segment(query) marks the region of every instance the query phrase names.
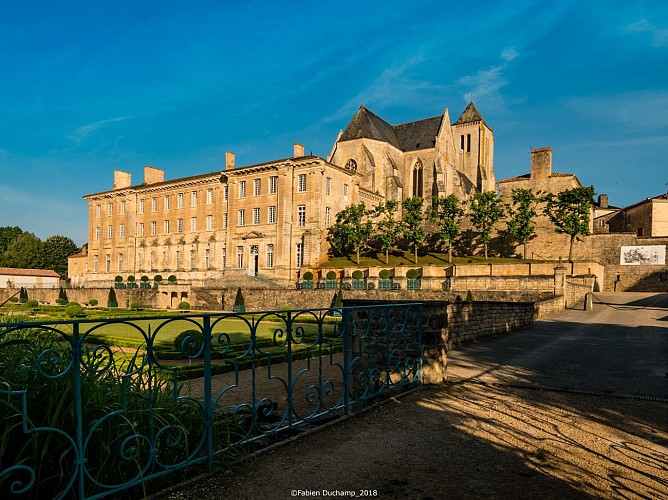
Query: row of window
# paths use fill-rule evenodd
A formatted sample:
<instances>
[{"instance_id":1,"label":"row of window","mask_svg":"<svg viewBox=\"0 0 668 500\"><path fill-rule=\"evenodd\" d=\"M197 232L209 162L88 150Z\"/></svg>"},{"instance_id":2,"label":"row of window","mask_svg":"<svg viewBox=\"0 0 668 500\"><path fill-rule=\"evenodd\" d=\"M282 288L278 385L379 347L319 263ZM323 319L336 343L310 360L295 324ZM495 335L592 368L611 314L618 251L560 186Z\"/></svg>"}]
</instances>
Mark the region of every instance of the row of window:
<instances>
[{"instance_id":1,"label":"row of window","mask_svg":"<svg viewBox=\"0 0 668 500\"><path fill-rule=\"evenodd\" d=\"M297 225L303 228L306 224L306 205L299 205L297 208ZM267 209L267 224L276 224L276 206L269 206ZM252 224L257 225L261 224L261 209L257 207L252 209ZM238 211L238 226L246 226L246 210L242 209ZM325 207L325 227L329 228L331 224L331 207ZM194 232L198 231L198 217L190 217L190 232ZM205 230L209 231L213 230L213 215L206 215ZM178 218L176 226L176 233L184 233L184 218ZM163 220L163 234L170 234L172 229L170 220ZM138 223L137 230L138 236L147 236L145 223ZM157 235L157 222L153 221L149 223L149 235L153 236ZM108 224L106 238L113 238L113 226ZM99 240L101 236L101 227L97 226L95 229L94 239ZM119 224L119 237L125 237L125 224ZM228 221L227 214L223 214L223 229L227 229Z\"/></svg>"},{"instance_id":2,"label":"row of window","mask_svg":"<svg viewBox=\"0 0 668 500\"><path fill-rule=\"evenodd\" d=\"M152 197L151 199L139 199L138 213L145 213L147 201L150 203L150 209L152 213L158 212L158 197ZM299 174L297 184L297 192L306 192L306 174ZM278 185L278 176L271 176L269 179L269 194L273 194L277 193ZM262 194L262 179L253 179L253 192L254 196L258 196ZM243 180L238 183L238 195L240 199L246 197L246 185L247 181ZM184 203L185 193L181 192L176 194L176 208L180 209L184 207ZM170 210L172 195L163 195L163 210L166 211ZM213 188L206 189L206 205L212 205L214 192ZM198 204L198 191L192 191L190 194L191 202L190 206L195 208ZM327 196L331 196L332 188L332 179L328 177L326 180L326 186L325 191ZM126 201L119 201L119 210L121 215L125 214L126 208ZM223 188L223 201L227 203L229 191L226 184ZM107 205L107 215L112 217L114 204L109 202ZM100 219L101 209L101 205L95 205L95 217ZM344 196L347 197L348 186L344 184Z\"/></svg>"},{"instance_id":3,"label":"row of window","mask_svg":"<svg viewBox=\"0 0 668 500\"><path fill-rule=\"evenodd\" d=\"M274 244L267 244L265 250L265 268L274 268ZM244 268L244 246L237 246L236 261L236 268ZM189 250L189 270L195 270L197 263L197 255L196 250ZM204 270L209 270L211 267L211 253L209 249L204 249ZM155 252L149 252L148 257L149 260L147 270L152 270L157 269L155 258ZM165 270L169 270L169 255L167 251L162 251L162 264L161 269ZM115 272L124 272L124 258L123 254L118 254L117 259L117 266ZM301 267L303 260L302 244L298 243L296 248L297 252L297 266ZM181 269L182 263L182 252L177 250L175 253L175 270ZM111 254L106 254L105 259L105 272L112 273ZM94 255L93 262L93 273L99 273L99 259L98 255ZM143 253L137 252L137 264L140 271L143 267L144 261ZM227 260L226 249L223 248L221 258L221 268L226 269ZM258 255L258 245L252 245L249 250L251 257Z\"/></svg>"}]
</instances>

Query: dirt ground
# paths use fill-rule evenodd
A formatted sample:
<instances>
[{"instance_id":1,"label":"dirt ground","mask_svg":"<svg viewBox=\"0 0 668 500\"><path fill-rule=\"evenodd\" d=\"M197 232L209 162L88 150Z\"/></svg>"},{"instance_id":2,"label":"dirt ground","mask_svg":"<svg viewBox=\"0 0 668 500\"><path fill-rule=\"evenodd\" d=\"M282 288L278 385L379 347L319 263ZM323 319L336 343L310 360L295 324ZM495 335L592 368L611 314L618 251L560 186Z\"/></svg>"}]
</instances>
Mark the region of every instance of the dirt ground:
<instances>
[{"instance_id":1,"label":"dirt ground","mask_svg":"<svg viewBox=\"0 0 668 500\"><path fill-rule=\"evenodd\" d=\"M484 385L466 382L424 387L410 394L262 453L238 465L232 471L216 472L158 496L167 499L278 499L298 497L358 497L388 499L498 499L650 498L668 498L668 402Z\"/></svg>"}]
</instances>

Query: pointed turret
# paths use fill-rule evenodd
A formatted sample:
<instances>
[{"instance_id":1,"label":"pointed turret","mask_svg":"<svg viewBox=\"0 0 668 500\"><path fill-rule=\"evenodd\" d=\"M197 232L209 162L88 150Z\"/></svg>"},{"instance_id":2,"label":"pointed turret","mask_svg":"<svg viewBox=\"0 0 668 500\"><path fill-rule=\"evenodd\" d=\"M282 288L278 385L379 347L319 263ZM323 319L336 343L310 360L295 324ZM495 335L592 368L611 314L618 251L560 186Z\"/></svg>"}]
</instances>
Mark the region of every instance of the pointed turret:
<instances>
[{"instance_id":1,"label":"pointed turret","mask_svg":"<svg viewBox=\"0 0 668 500\"><path fill-rule=\"evenodd\" d=\"M458 125L466 123L484 122L484 120L476 108L472 100L458 119L453 125Z\"/></svg>"}]
</instances>

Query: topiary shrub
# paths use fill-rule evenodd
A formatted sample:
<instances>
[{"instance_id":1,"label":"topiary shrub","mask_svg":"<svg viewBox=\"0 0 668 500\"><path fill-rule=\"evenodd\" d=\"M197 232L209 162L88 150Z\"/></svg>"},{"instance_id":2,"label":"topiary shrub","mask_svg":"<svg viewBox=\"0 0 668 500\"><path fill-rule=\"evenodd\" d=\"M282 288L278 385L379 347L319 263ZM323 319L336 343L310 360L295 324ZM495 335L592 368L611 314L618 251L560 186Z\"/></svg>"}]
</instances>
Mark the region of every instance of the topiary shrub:
<instances>
[{"instance_id":1,"label":"topiary shrub","mask_svg":"<svg viewBox=\"0 0 668 500\"><path fill-rule=\"evenodd\" d=\"M168 278L168 282L171 283L175 283L177 281L177 277L174 275L170 275Z\"/></svg>"},{"instance_id":2,"label":"topiary shrub","mask_svg":"<svg viewBox=\"0 0 668 500\"><path fill-rule=\"evenodd\" d=\"M107 307L118 307L118 304L116 294L113 288L110 288L108 296Z\"/></svg>"},{"instance_id":3,"label":"topiary shrub","mask_svg":"<svg viewBox=\"0 0 668 500\"><path fill-rule=\"evenodd\" d=\"M60 287L58 299L58 300L55 301L60 304L67 304L68 302L68 300L67 295L65 291L62 287Z\"/></svg>"},{"instance_id":4,"label":"topiary shrub","mask_svg":"<svg viewBox=\"0 0 668 500\"><path fill-rule=\"evenodd\" d=\"M119 275L117 275L114 280L117 283L121 283L123 281L123 277Z\"/></svg>"},{"instance_id":5,"label":"topiary shrub","mask_svg":"<svg viewBox=\"0 0 668 500\"><path fill-rule=\"evenodd\" d=\"M163 280L162 276L160 275L156 275L154 278L154 282L159 283Z\"/></svg>"},{"instance_id":6,"label":"topiary shrub","mask_svg":"<svg viewBox=\"0 0 668 500\"><path fill-rule=\"evenodd\" d=\"M326 279L329 280L333 280L337 279L337 274L335 271L331 270L326 273Z\"/></svg>"},{"instance_id":7,"label":"topiary shrub","mask_svg":"<svg viewBox=\"0 0 668 500\"><path fill-rule=\"evenodd\" d=\"M175 348L187 356L192 357L196 355L202 347L203 341L203 336L201 331L192 329L190 330L186 330L177 335L174 341Z\"/></svg>"},{"instance_id":8,"label":"topiary shrub","mask_svg":"<svg viewBox=\"0 0 668 500\"><path fill-rule=\"evenodd\" d=\"M281 306L279 310L282 311L291 311L293 309L292 306L288 305L283 305L285 306Z\"/></svg>"},{"instance_id":9,"label":"topiary shrub","mask_svg":"<svg viewBox=\"0 0 668 500\"><path fill-rule=\"evenodd\" d=\"M130 304L130 308L134 310L138 310L142 308L143 306L141 301L132 301Z\"/></svg>"},{"instance_id":10,"label":"topiary shrub","mask_svg":"<svg viewBox=\"0 0 668 500\"><path fill-rule=\"evenodd\" d=\"M190 303L186 301L183 301L179 303L177 307L181 310L189 310L190 308Z\"/></svg>"},{"instance_id":11,"label":"topiary shrub","mask_svg":"<svg viewBox=\"0 0 668 500\"><path fill-rule=\"evenodd\" d=\"M362 271L358 270L354 270L356 271L353 271L352 276L353 279L363 279L364 275Z\"/></svg>"},{"instance_id":12,"label":"topiary shrub","mask_svg":"<svg viewBox=\"0 0 668 500\"><path fill-rule=\"evenodd\" d=\"M389 270L385 269L384 269L379 272L379 278L384 280L389 279L391 274Z\"/></svg>"},{"instance_id":13,"label":"topiary shrub","mask_svg":"<svg viewBox=\"0 0 668 500\"><path fill-rule=\"evenodd\" d=\"M39 305L37 300L31 299L26 301L25 306L31 308L35 308Z\"/></svg>"},{"instance_id":14,"label":"topiary shrub","mask_svg":"<svg viewBox=\"0 0 668 500\"><path fill-rule=\"evenodd\" d=\"M472 302L474 301L473 296L470 290L468 290L467 293L465 301L468 302Z\"/></svg>"},{"instance_id":15,"label":"topiary shrub","mask_svg":"<svg viewBox=\"0 0 668 500\"><path fill-rule=\"evenodd\" d=\"M23 287L20 288L19 297L19 302L22 303L26 303L28 299L28 295L26 289Z\"/></svg>"},{"instance_id":16,"label":"topiary shrub","mask_svg":"<svg viewBox=\"0 0 668 500\"><path fill-rule=\"evenodd\" d=\"M85 313L83 307L79 303L75 302L69 302L65 307L65 314L69 317L84 317Z\"/></svg>"},{"instance_id":17,"label":"topiary shrub","mask_svg":"<svg viewBox=\"0 0 668 500\"><path fill-rule=\"evenodd\" d=\"M407 271L406 276L409 279L417 279L419 276L419 271L416 269L411 269Z\"/></svg>"},{"instance_id":18,"label":"topiary shrub","mask_svg":"<svg viewBox=\"0 0 668 500\"><path fill-rule=\"evenodd\" d=\"M147 282L149 281L149 277L146 275L142 275L144 276L140 276L142 277L140 278L142 282Z\"/></svg>"},{"instance_id":19,"label":"topiary shrub","mask_svg":"<svg viewBox=\"0 0 668 500\"><path fill-rule=\"evenodd\" d=\"M236 294L233 309L234 312L245 312L245 300L242 293L241 288L242 287L239 287Z\"/></svg>"},{"instance_id":20,"label":"topiary shrub","mask_svg":"<svg viewBox=\"0 0 668 500\"><path fill-rule=\"evenodd\" d=\"M343 306L343 297L342 290L339 290L336 295L336 297L334 305L335 307L339 308Z\"/></svg>"},{"instance_id":21,"label":"topiary shrub","mask_svg":"<svg viewBox=\"0 0 668 500\"><path fill-rule=\"evenodd\" d=\"M98 300L93 298L94 299L89 299L88 304L89 302L89 305L94 307L95 306L98 304Z\"/></svg>"},{"instance_id":22,"label":"topiary shrub","mask_svg":"<svg viewBox=\"0 0 668 500\"><path fill-rule=\"evenodd\" d=\"M9 299L10 302L15 303L19 301L19 298L15 296Z\"/></svg>"},{"instance_id":23,"label":"topiary shrub","mask_svg":"<svg viewBox=\"0 0 668 500\"><path fill-rule=\"evenodd\" d=\"M61 298L57 298L55 302L59 305L64 305L66 304L65 299Z\"/></svg>"},{"instance_id":24,"label":"topiary shrub","mask_svg":"<svg viewBox=\"0 0 668 500\"><path fill-rule=\"evenodd\" d=\"M304 273L303 278L306 281L312 281L314 276L312 272L308 271Z\"/></svg>"},{"instance_id":25,"label":"topiary shrub","mask_svg":"<svg viewBox=\"0 0 668 500\"><path fill-rule=\"evenodd\" d=\"M129 277L128 275L127 281L130 282L135 282L135 278L134 275L130 275Z\"/></svg>"}]
</instances>

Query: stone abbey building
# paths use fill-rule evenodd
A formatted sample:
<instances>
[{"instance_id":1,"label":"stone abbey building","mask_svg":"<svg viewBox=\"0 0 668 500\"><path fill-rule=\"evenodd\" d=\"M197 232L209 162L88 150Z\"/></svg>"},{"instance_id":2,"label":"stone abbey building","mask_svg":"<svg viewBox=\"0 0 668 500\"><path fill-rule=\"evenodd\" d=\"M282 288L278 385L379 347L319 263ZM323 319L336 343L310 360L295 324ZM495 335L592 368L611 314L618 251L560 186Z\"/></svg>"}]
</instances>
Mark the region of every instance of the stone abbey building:
<instances>
[{"instance_id":1,"label":"stone abbey building","mask_svg":"<svg viewBox=\"0 0 668 500\"><path fill-rule=\"evenodd\" d=\"M304 271L318 266L327 260L327 233L337 214L348 205L362 202L370 207L387 200L399 201L414 196L429 198L453 193L462 199L477 192L496 189L493 167L494 134L471 102L455 123L451 124L448 110L439 116L393 126L361 105L344 131L340 133L327 159L304 154L304 146L295 143L292 157L246 166L236 166L234 153L227 153L222 171L165 181L163 169L145 166L143 183L133 184L129 173L115 171L112 189L84 196L88 204L88 243L86 252L69 258L69 276L73 285L108 286L118 276L150 277L174 275L198 285L220 285L226 276L242 273L286 284L292 282Z\"/></svg>"}]
</instances>

